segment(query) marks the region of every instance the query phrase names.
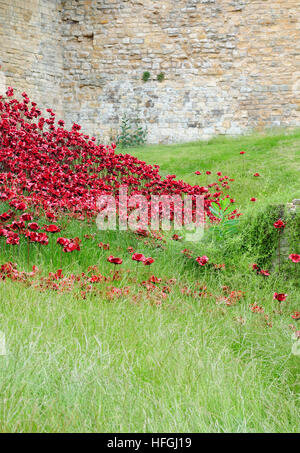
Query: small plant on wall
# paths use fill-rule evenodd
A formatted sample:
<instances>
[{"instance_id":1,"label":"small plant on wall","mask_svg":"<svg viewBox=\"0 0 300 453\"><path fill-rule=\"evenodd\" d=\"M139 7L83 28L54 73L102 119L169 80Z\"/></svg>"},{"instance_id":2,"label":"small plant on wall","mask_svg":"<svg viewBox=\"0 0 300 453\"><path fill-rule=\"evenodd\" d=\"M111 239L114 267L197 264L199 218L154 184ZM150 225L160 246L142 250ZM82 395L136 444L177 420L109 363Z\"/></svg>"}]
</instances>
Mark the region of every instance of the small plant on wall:
<instances>
[{"instance_id":1,"label":"small plant on wall","mask_svg":"<svg viewBox=\"0 0 300 453\"><path fill-rule=\"evenodd\" d=\"M146 82L150 79L150 73L149 71L145 71L143 74L142 79L145 83Z\"/></svg>"},{"instance_id":2,"label":"small plant on wall","mask_svg":"<svg viewBox=\"0 0 300 453\"><path fill-rule=\"evenodd\" d=\"M146 128L139 126L140 119L130 120L126 114L122 118L120 128L120 132L116 138L116 144L122 148L125 148L142 145L146 142L147 134L148 132Z\"/></svg>"},{"instance_id":3,"label":"small plant on wall","mask_svg":"<svg viewBox=\"0 0 300 453\"><path fill-rule=\"evenodd\" d=\"M157 79L159 82L163 82L164 78L165 80L165 75L162 71L161 73L157 75Z\"/></svg>"}]
</instances>

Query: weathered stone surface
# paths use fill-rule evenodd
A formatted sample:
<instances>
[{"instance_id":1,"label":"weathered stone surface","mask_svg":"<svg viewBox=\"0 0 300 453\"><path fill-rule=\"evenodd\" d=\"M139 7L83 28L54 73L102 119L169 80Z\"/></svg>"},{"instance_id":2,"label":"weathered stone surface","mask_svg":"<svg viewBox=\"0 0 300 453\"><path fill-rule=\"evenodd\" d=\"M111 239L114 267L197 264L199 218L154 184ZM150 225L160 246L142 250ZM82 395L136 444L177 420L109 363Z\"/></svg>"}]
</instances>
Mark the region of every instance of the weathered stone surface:
<instances>
[{"instance_id":1,"label":"weathered stone surface","mask_svg":"<svg viewBox=\"0 0 300 453\"><path fill-rule=\"evenodd\" d=\"M214 134L241 134L251 130L277 126L300 126L300 36L298 0L179 0L0 0L0 61L0 90L9 85L26 91L44 107L52 106L69 124L80 121L85 131L107 142L112 130L116 130L124 113L141 118L141 124L148 127L150 142L176 142L210 138ZM150 80L143 83L142 78L144 71L150 71ZM160 83L156 76L163 71L165 77Z\"/></svg>"},{"instance_id":2,"label":"weathered stone surface","mask_svg":"<svg viewBox=\"0 0 300 453\"><path fill-rule=\"evenodd\" d=\"M281 230L283 231L279 231L280 237L281 237L280 242L280 259L284 261L289 259L289 256L292 252L285 229ZM285 207L286 208L286 212L289 214L295 215L298 211L300 208L300 199L294 199L291 203L287 203ZM278 262L279 250L277 247L276 256L272 264L273 269L277 266Z\"/></svg>"}]
</instances>

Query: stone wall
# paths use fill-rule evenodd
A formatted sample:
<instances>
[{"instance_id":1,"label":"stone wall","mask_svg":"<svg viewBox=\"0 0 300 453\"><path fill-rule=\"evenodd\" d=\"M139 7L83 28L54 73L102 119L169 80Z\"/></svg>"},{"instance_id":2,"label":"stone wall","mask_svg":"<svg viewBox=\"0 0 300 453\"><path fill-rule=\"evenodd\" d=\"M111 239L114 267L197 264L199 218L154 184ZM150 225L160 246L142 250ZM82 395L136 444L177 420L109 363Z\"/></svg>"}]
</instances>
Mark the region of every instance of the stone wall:
<instances>
[{"instance_id":1,"label":"stone wall","mask_svg":"<svg viewBox=\"0 0 300 453\"><path fill-rule=\"evenodd\" d=\"M3 91L3 85L16 87L19 93L25 91L44 107L53 107L59 114L63 116L63 101L61 93L61 84L63 73L63 56L60 21L61 0L0 0L0 91Z\"/></svg>"},{"instance_id":2,"label":"stone wall","mask_svg":"<svg viewBox=\"0 0 300 453\"><path fill-rule=\"evenodd\" d=\"M272 265L272 269L274 270L278 264L279 256L280 255L280 262L288 261L290 253L296 253L297 251L292 248L285 228L277 232L280 234L280 248L281 249L277 248ZM285 207L283 205L283 215L285 214L295 216L300 210L300 199L294 199L291 203L287 203ZM300 232L298 229L298 237L300 240ZM299 245L299 240L298 243Z\"/></svg>"},{"instance_id":3,"label":"stone wall","mask_svg":"<svg viewBox=\"0 0 300 453\"><path fill-rule=\"evenodd\" d=\"M202 139L219 134L233 135L268 127L300 125L300 11L299 0L57 0L0 0L0 40L5 42L0 51L7 83L34 94L37 100L53 106L57 110L62 109L67 123L80 122L86 131L106 141L115 133L124 113L134 118L138 117L149 129L149 142L176 142ZM145 71L150 71L150 80L143 83L142 76ZM156 76L164 72L165 79L160 83Z\"/></svg>"}]
</instances>

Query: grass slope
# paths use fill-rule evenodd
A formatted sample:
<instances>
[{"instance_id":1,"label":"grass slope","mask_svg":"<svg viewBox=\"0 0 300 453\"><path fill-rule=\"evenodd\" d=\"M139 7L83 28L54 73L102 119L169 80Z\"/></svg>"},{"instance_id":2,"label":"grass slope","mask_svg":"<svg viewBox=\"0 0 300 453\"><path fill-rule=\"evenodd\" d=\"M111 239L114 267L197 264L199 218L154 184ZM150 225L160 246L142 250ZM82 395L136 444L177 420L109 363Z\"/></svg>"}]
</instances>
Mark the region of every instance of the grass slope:
<instances>
[{"instance_id":1,"label":"grass slope","mask_svg":"<svg viewBox=\"0 0 300 453\"><path fill-rule=\"evenodd\" d=\"M0 282L0 329L6 335L7 355L0 357L0 431L37 432L246 432L299 432L299 358L291 354L291 312L299 309L299 285L292 266L283 274L273 273L268 279L261 278L248 269L255 258L240 248L240 235L221 244L211 240L190 246L199 254L207 254L212 262L227 264L225 270L209 272L185 260L180 252L187 244L170 241L165 249L153 247L131 233L102 232L84 222L71 221L63 235L69 237L79 236L83 241L81 253L64 254L62 264L64 274L87 271L88 266L97 265L104 275L109 275L111 267L105 258L110 254L123 257L121 280L115 286L131 285L131 294L141 291L139 283L153 274L164 279L177 278L172 291L160 306L151 305L146 296L134 304L131 295L114 300L94 297L80 298L74 293L41 292L7 280ZM136 156L152 164L159 163L164 174L176 173L177 177L192 183L207 184L206 176L196 176L193 172L211 170L213 182L217 171L234 178L230 191L244 215L242 221L244 225L269 203L285 203L299 196L300 132L289 135L243 137L239 139L217 139L210 142L168 146L149 146L132 151ZM53 242L49 247L31 248L31 263L40 266L44 273L58 269L62 263L59 251ZM223 284L246 293L239 303L230 307L216 304L216 296L222 294ZM156 259L151 268L136 268L127 250L127 246ZM211 296L194 299L182 294L180 290L183 286L194 289L196 280L206 285ZM1 247L1 264L9 259L17 261L20 269L27 269L25 245L15 257ZM272 298L274 291L288 293L288 304L281 315L272 312L277 308ZM274 327L267 327L263 316L251 312L248 305L255 302L263 307ZM99 241L110 243L110 251L102 251L96 246ZM95 240L84 239L84 234L96 233ZM257 197L257 203L250 203L250 197ZM255 172L262 174L260 178L252 177ZM242 150L247 151L243 157L238 153Z\"/></svg>"}]
</instances>

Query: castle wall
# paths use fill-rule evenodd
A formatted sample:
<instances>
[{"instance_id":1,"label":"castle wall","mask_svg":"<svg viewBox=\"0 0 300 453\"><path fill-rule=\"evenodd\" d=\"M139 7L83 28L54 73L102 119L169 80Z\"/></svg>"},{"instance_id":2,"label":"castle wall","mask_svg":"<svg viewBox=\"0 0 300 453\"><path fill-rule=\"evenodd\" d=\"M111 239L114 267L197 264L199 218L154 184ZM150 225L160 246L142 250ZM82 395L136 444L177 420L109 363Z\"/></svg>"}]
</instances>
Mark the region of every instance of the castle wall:
<instances>
[{"instance_id":1,"label":"castle wall","mask_svg":"<svg viewBox=\"0 0 300 453\"><path fill-rule=\"evenodd\" d=\"M16 88L19 93L26 92L43 107L53 107L59 115L63 115L63 100L61 92L61 82L63 70L60 23L60 16L61 0L0 0L0 92L4 84Z\"/></svg>"},{"instance_id":2,"label":"castle wall","mask_svg":"<svg viewBox=\"0 0 300 453\"><path fill-rule=\"evenodd\" d=\"M141 120L142 125L148 126L149 142L179 142L206 138L219 134L233 135L267 127L286 126L300 126L300 0L56 0L0 0L0 54L8 84L22 87L44 103L50 104L57 110L62 109L67 123L80 122L85 131L107 142L115 134L124 114ZM141 79L145 71L150 71L150 80L145 82ZM156 76L164 72L165 79L160 83Z\"/></svg>"}]
</instances>

